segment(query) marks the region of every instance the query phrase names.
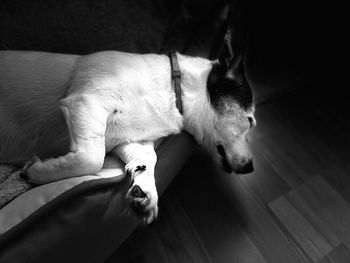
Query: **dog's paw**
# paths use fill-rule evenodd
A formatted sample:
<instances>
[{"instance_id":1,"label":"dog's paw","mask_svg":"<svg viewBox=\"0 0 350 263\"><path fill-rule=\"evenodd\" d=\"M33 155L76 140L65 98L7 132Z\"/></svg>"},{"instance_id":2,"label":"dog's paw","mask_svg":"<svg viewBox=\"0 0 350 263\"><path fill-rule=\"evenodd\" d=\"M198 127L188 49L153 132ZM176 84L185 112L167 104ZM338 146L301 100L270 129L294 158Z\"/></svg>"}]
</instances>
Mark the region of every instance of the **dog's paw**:
<instances>
[{"instance_id":1,"label":"dog's paw","mask_svg":"<svg viewBox=\"0 0 350 263\"><path fill-rule=\"evenodd\" d=\"M127 200L130 202L130 206L133 212L145 222L150 225L157 217L158 211L158 196L153 177L145 172L138 175L134 180L129 190L126 195Z\"/></svg>"},{"instance_id":2,"label":"dog's paw","mask_svg":"<svg viewBox=\"0 0 350 263\"><path fill-rule=\"evenodd\" d=\"M39 185L47 183L47 177L45 173L43 173L43 165L41 160L36 156L35 155L32 159L26 162L25 163L20 174L20 177L26 181L33 184L37 184Z\"/></svg>"},{"instance_id":3,"label":"dog's paw","mask_svg":"<svg viewBox=\"0 0 350 263\"><path fill-rule=\"evenodd\" d=\"M157 218L158 210L157 200L158 198L153 193L145 191L139 186L137 185L133 185L129 190L127 194L127 198L130 202L130 205L133 212L145 222L145 223L150 224Z\"/></svg>"}]
</instances>

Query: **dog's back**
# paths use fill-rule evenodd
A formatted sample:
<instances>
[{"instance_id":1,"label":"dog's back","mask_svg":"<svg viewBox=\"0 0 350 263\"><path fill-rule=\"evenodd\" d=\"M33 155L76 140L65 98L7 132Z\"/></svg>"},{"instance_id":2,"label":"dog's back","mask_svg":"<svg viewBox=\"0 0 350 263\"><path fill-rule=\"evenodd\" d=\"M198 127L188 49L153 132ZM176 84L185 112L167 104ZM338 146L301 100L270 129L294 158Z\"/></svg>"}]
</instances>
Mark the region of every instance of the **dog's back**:
<instances>
[{"instance_id":1,"label":"dog's back","mask_svg":"<svg viewBox=\"0 0 350 263\"><path fill-rule=\"evenodd\" d=\"M36 152L44 152L44 149L34 149L38 144L38 140L44 140L46 145L53 145L53 147L46 148L57 148L54 145L62 146L70 142L56 142L51 140L51 138L65 138L68 136L57 136L51 133L66 133L66 129L65 124L58 107L58 101L65 96L73 68L78 56L72 55L55 54L42 52L12 51L0 51L0 162L20 162L30 157Z\"/></svg>"}]
</instances>

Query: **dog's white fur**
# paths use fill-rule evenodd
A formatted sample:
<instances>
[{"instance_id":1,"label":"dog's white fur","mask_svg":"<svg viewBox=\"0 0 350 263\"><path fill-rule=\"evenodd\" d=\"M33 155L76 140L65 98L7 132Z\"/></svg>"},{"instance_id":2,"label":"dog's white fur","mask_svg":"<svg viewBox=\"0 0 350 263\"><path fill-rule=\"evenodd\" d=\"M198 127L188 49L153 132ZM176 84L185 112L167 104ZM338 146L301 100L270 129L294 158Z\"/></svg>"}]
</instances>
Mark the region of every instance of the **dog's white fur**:
<instances>
[{"instance_id":1,"label":"dog's white fur","mask_svg":"<svg viewBox=\"0 0 350 263\"><path fill-rule=\"evenodd\" d=\"M215 144L215 133L218 116L210 104L206 90L207 79L212 67L213 62L202 58L189 57L178 54L178 59L182 74L181 83L184 114L180 114L175 105L175 96L172 86L170 62L168 56L151 54L142 55L111 51L100 52L84 56L68 55L41 52L4 51L0 53L0 163L22 163L37 154L42 160L37 159L28 167L27 172L31 182L41 184L76 176L94 173L101 169L106 152L114 151L126 164L126 170L130 171L134 182L127 196L133 201L139 201L149 213L146 220L149 224L157 215L157 193L154 180L154 167L157 159L152 142L166 135L179 133L183 129L194 135L197 141L210 147ZM147 197L141 199L132 195L132 190L134 185L139 185ZM136 170L139 165L145 165L147 170Z\"/></svg>"}]
</instances>

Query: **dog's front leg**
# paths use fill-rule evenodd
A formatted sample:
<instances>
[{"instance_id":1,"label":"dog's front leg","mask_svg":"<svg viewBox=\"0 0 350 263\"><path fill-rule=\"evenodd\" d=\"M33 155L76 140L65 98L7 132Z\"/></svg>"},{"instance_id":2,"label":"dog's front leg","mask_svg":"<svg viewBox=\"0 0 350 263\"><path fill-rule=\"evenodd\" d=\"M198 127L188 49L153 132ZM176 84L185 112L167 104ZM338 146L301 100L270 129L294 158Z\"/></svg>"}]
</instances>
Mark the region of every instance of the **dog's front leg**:
<instances>
[{"instance_id":1,"label":"dog's front leg","mask_svg":"<svg viewBox=\"0 0 350 263\"><path fill-rule=\"evenodd\" d=\"M141 216L144 221L149 224L156 219L158 211L158 205L157 207L158 197L154 175L154 171L157 158L154 148L154 142L136 142L132 143L124 144L115 148L112 153L119 155L117 156L126 163L125 171L131 178L131 185L129 190L126 195L126 197L130 202L131 208L137 215Z\"/></svg>"},{"instance_id":2,"label":"dog's front leg","mask_svg":"<svg viewBox=\"0 0 350 263\"><path fill-rule=\"evenodd\" d=\"M99 171L103 165L105 154L105 139L106 121L108 116L108 112L97 99L90 95L77 95L61 100L61 108L67 124L70 135L71 147L70 152L63 156L47 159L42 161L37 158L33 164L25 167L24 175L30 183L42 184L64 179L72 177L95 173Z\"/></svg>"}]
</instances>

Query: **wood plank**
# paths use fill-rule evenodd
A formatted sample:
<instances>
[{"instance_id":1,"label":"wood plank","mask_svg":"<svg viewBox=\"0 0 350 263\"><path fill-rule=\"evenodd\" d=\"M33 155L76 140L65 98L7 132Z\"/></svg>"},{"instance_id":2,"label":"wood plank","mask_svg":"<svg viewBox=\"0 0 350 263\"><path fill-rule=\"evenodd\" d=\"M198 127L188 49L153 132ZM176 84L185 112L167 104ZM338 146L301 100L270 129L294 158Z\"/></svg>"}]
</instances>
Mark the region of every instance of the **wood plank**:
<instances>
[{"instance_id":1,"label":"wood plank","mask_svg":"<svg viewBox=\"0 0 350 263\"><path fill-rule=\"evenodd\" d=\"M266 260L266 262L278 263L282 262L287 263L310 262L309 258L305 253L291 238L288 234L282 230L272 215L269 208L261 201L247 185L236 177L221 176L218 182L221 191L225 194L232 205L231 212L236 214L240 224L242 225L245 231ZM241 210L235 212L235 204L238 203Z\"/></svg>"},{"instance_id":2,"label":"wood plank","mask_svg":"<svg viewBox=\"0 0 350 263\"><path fill-rule=\"evenodd\" d=\"M331 128L321 124L323 122L304 107L291 96L286 98L285 98L283 102L277 101L272 104L267 106L273 109L274 114L279 115L279 118L284 120L284 122L291 132L300 134L300 139L303 140L306 145L322 160L326 163L337 163L348 164L350 160L350 156L348 154L348 149L342 140L340 140L336 135L330 132ZM290 105L294 105L292 111Z\"/></svg>"},{"instance_id":3,"label":"wood plank","mask_svg":"<svg viewBox=\"0 0 350 263\"><path fill-rule=\"evenodd\" d=\"M326 179L329 184L350 204L350 178L349 173L350 175L350 170L340 166L334 164L330 164L328 168L324 170L321 174L322 177Z\"/></svg>"},{"instance_id":4,"label":"wood plank","mask_svg":"<svg viewBox=\"0 0 350 263\"><path fill-rule=\"evenodd\" d=\"M331 251L332 247L318 231L314 228L310 222L306 220L284 196L282 196L269 204L269 206L272 210L289 232L313 261L316 262L325 256L329 252Z\"/></svg>"},{"instance_id":5,"label":"wood plank","mask_svg":"<svg viewBox=\"0 0 350 263\"><path fill-rule=\"evenodd\" d=\"M350 139L348 135L350 130L350 125L347 114L340 114L346 112L348 106L346 104L342 105L336 104L338 105L334 106L330 105L328 97L324 98L319 97L318 99L313 96L311 104L310 101L310 96L301 96L300 94L296 94L295 96L298 102L302 103L305 107L325 123L327 128L328 126L332 131L334 133L338 136L348 144L350 143Z\"/></svg>"},{"instance_id":6,"label":"wood plank","mask_svg":"<svg viewBox=\"0 0 350 263\"><path fill-rule=\"evenodd\" d=\"M308 150L312 152L315 157L319 160L319 163L327 164L331 162L337 162L339 158L337 156L334 151L330 151L331 147L330 144L331 138L323 138L320 135L320 128L316 128L315 125L316 120L305 119L304 114L299 108L295 107L291 108L291 103L287 101L283 100L284 101L274 101L274 103L269 104L265 106L271 111L271 114L273 114L284 124L289 133L294 134L303 144Z\"/></svg>"},{"instance_id":7,"label":"wood plank","mask_svg":"<svg viewBox=\"0 0 350 263\"><path fill-rule=\"evenodd\" d=\"M326 166L325 163L320 162L320 161L314 153L308 149L307 145L299 138L300 134L299 133L291 134L290 132L281 130L281 131L269 137L270 140L280 144L283 149L294 162L298 164L302 163L302 167L305 172L310 175L313 175L317 173Z\"/></svg>"},{"instance_id":8,"label":"wood plank","mask_svg":"<svg viewBox=\"0 0 350 263\"><path fill-rule=\"evenodd\" d=\"M149 235L145 243L141 244L141 252L138 253L136 258L132 253L137 243L132 243L128 244L129 248L129 258L132 258L134 262L151 263L168 263L173 262L169 258L169 254L166 247L165 243L160 236L159 231L160 226L158 226L153 229L154 234ZM139 232L138 236L142 235ZM179 253L182 254L181 250Z\"/></svg>"},{"instance_id":9,"label":"wood plank","mask_svg":"<svg viewBox=\"0 0 350 263\"><path fill-rule=\"evenodd\" d=\"M128 240L128 250L129 258L133 260L137 257L137 262L154 263L179 263L183 262L196 263L212 263L212 262L198 235L179 204L174 198L172 192L168 191L162 198L159 208L161 212L157 221L151 228L141 228L138 233L134 233L132 240ZM133 253L135 246L143 246L140 252L135 255Z\"/></svg>"},{"instance_id":10,"label":"wood plank","mask_svg":"<svg viewBox=\"0 0 350 263\"><path fill-rule=\"evenodd\" d=\"M286 121L280 119L280 118L265 106L258 109L257 112L262 111L260 114L262 128L260 124L253 130L257 129L261 129L266 132L265 136L257 137L252 136L252 145L259 141L261 137L265 137L262 139L270 139L271 143L275 143L276 147L274 148L279 148L288 154L289 159L291 159L298 163L303 162L303 169L309 174L314 174L318 172L320 167L325 167L325 163L320 161L318 157L313 154L313 152L308 149L303 141L301 141L299 137L301 134L298 132L291 133L287 126L283 123ZM265 131L268 127L268 132ZM290 107L294 107L291 104Z\"/></svg>"},{"instance_id":11,"label":"wood plank","mask_svg":"<svg viewBox=\"0 0 350 263\"><path fill-rule=\"evenodd\" d=\"M342 227L342 234L341 239L346 245L350 246L350 205L320 176L312 178L308 183L308 185L313 192L317 194L317 195L320 200L320 202L327 206L327 208L332 216L337 219L337 223L339 227ZM347 235L344 234L347 233Z\"/></svg>"},{"instance_id":12,"label":"wood plank","mask_svg":"<svg viewBox=\"0 0 350 263\"><path fill-rule=\"evenodd\" d=\"M318 217L307 203L305 199L300 195L299 195L297 191L292 191L288 193L285 196L289 202L297 209L300 214L302 214L305 219L315 228L317 232L321 234L333 248L339 245L340 244L340 240L339 239L327 224L319 217Z\"/></svg>"},{"instance_id":13,"label":"wood plank","mask_svg":"<svg viewBox=\"0 0 350 263\"><path fill-rule=\"evenodd\" d=\"M350 245L350 209L348 203L328 185L326 181L319 176L312 179L305 185L299 186L295 191L304 199L315 214L318 217L330 228L340 241L348 246Z\"/></svg>"},{"instance_id":14,"label":"wood plank","mask_svg":"<svg viewBox=\"0 0 350 263\"><path fill-rule=\"evenodd\" d=\"M288 98L305 114L301 117L304 119L309 119L311 118L315 121L311 122L309 120L309 126L313 127L317 130L319 135L325 140L327 140L327 145L329 145L334 155L341 159L346 163L350 163L350 158L348 149L350 148L350 139L346 130L345 131L345 135L343 132L345 128L344 126L340 126L334 119L330 119L329 112L329 108L325 111L321 112L322 107L317 108L309 103L301 103L300 96L292 96ZM338 115L341 115L338 111ZM332 106L328 106L328 108Z\"/></svg>"},{"instance_id":15,"label":"wood plank","mask_svg":"<svg viewBox=\"0 0 350 263\"><path fill-rule=\"evenodd\" d=\"M173 261L171 258L170 262L181 262L208 263L212 263L212 261L200 237L181 206L176 199L172 192L167 194L167 198L165 201L166 205L161 206L162 210L166 212L167 216L162 222L158 229L164 243L169 245L168 252L168 257L172 258L174 254L178 254L178 246L185 250L187 255L188 255L188 259L185 261L186 257L178 261ZM170 226L172 226L173 230L172 236L164 235L165 231L164 230ZM175 242L179 242L176 246ZM175 240L174 236L178 237ZM153 251L148 251L151 253Z\"/></svg>"},{"instance_id":16,"label":"wood plank","mask_svg":"<svg viewBox=\"0 0 350 263\"><path fill-rule=\"evenodd\" d=\"M258 150L253 149L254 161L254 172L247 174L245 174L238 177L253 190L258 197L266 203L266 204L282 195L287 192L291 189L288 185L283 179L273 168L261 154Z\"/></svg>"},{"instance_id":17,"label":"wood plank","mask_svg":"<svg viewBox=\"0 0 350 263\"><path fill-rule=\"evenodd\" d=\"M191 167L186 168L195 169L197 172L183 174L184 176L180 174L175 183L174 188L179 201L192 223L208 252L215 263L230 263L234 262L247 263L267 263L262 255L249 238L235 216L230 212L232 208L213 183L212 176L219 176L213 172L212 162L208 160L208 156L202 152L198 154L190 160Z\"/></svg>"},{"instance_id":18,"label":"wood plank","mask_svg":"<svg viewBox=\"0 0 350 263\"><path fill-rule=\"evenodd\" d=\"M253 148L255 149L254 152L259 152L259 158L262 158L267 161L270 165L285 182L292 188L297 186L301 184L311 176L303 168L300 162L302 161L298 162L293 158L288 153L281 142L277 142L269 138L262 137L260 140L254 141Z\"/></svg>"},{"instance_id":19,"label":"wood plank","mask_svg":"<svg viewBox=\"0 0 350 263\"><path fill-rule=\"evenodd\" d=\"M340 244L321 260L317 263L349 263L350 261L350 252L349 248L344 245L345 244Z\"/></svg>"}]
</instances>

